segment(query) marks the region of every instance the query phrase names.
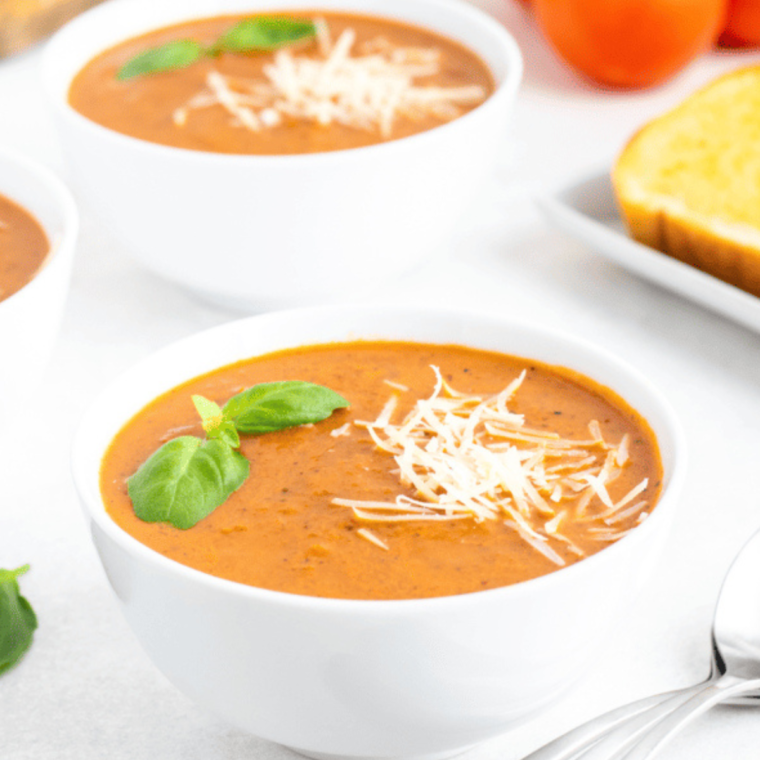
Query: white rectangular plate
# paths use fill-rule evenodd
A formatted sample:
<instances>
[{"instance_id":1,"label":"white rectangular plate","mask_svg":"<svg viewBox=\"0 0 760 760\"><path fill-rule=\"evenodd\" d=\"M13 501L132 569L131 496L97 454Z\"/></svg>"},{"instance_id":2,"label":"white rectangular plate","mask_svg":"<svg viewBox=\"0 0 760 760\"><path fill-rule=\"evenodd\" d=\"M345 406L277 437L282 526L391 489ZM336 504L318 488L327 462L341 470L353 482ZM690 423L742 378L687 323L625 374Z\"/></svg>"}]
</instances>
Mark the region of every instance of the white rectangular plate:
<instances>
[{"instance_id":1,"label":"white rectangular plate","mask_svg":"<svg viewBox=\"0 0 760 760\"><path fill-rule=\"evenodd\" d=\"M633 240L626 234L615 200L608 172L591 176L564 188L554 195L537 198L536 203L548 219L560 229L586 244L598 253L637 274L755 331L760 332L760 299L670 257Z\"/></svg>"}]
</instances>

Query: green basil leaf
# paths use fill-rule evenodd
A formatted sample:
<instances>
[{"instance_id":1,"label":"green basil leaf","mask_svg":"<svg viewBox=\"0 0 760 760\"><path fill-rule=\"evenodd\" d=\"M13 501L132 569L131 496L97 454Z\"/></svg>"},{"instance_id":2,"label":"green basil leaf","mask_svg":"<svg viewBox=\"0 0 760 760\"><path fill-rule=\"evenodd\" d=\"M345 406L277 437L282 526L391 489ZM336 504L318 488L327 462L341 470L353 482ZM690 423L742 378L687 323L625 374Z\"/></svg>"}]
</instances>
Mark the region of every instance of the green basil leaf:
<instances>
[{"instance_id":1,"label":"green basil leaf","mask_svg":"<svg viewBox=\"0 0 760 760\"><path fill-rule=\"evenodd\" d=\"M323 386L311 383L298 381L281 381L256 385L231 398L223 408L226 418L233 420L238 432L250 434L261 434L299 425L318 422L330 416L335 409L349 407L349 402L339 394Z\"/></svg>"},{"instance_id":2,"label":"green basil leaf","mask_svg":"<svg viewBox=\"0 0 760 760\"><path fill-rule=\"evenodd\" d=\"M210 439L219 439L227 443L233 448L238 448L240 444L239 436L233 421L227 418L219 405L214 402L199 395L193 395L192 400L201 418L204 430Z\"/></svg>"},{"instance_id":3,"label":"green basil leaf","mask_svg":"<svg viewBox=\"0 0 760 760\"><path fill-rule=\"evenodd\" d=\"M37 627L37 618L30 604L20 593L17 578L30 568L27 564L15 570L0 569L0 673L4 672L16 664L22 657L31 645L34 631Z\"/></svg>"},{"instance_id":4,"label":"green basil leaf","mask_svg":"<svg viewBox=\"0 0 760 760\"><path fill-rule=\"evenodd\" d=\"M184 68L197 61L204 53L204 49L197 41L187 39L170 42L162 46L144 51L131 59L120 68L116 75L117 80L128 80L138 76Z\"/></svg>"},{"instance_id":5,"label":"green basil leaf","mask_svg":"<svg viewBox=\"0 0 760 760\"><path fill-rule=\"evenodd\" d=\"M249 462L226 442L217 439L205 441L193 436L183 436L165 443L127 480L128 490L137 517L146 522L166 522L184 530L192 527L226 501L228 497L242 485L249 473Z\"/></svg>"},{"instance_id":6,"label":"green basil leaf","mask_svg":"<svg viewBox=\"0 0 760 760\"><path fill-rule=\"evenodd\" d=\"M246 19L236 24L217 40L212 49L216 52L241 52L264 51L272 50L297 41L316 36L316 29L314 23L310 20L281 17L258 16Z\"/></svg>"}]
</instances>

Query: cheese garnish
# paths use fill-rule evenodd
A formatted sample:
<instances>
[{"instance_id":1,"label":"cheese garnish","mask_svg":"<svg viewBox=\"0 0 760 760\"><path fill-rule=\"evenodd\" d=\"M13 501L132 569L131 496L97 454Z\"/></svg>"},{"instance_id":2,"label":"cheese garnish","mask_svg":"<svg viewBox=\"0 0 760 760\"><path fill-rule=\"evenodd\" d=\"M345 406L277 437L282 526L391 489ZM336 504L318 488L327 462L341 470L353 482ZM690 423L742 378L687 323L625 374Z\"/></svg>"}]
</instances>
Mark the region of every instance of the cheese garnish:
<instances>
[{"instance_id":1,"label":"cheese garnish","mask_svg":"<svg viewBox=\"0 0 760 760\"><path fill-rule=\"evenodd\" d=\"M604 439L598 420L588 423L590 438L582 440L563 439L555 432L527 428L523 415L512 412L508 407L526 377L525 370L501 392L491 397L464 394L449 387L436 366L432 367L437 380L431 397L419 400L399 425L391 422L399 397L393 394L374 422L354 421L355 425L366 428L378 448L394 457L402 486L415 489L415 497L400 493L393 501L373 501L333 498L332 504L350 508L361 522L389 523L447 520L502 520L526 542L560 567L566 563L556 549L560 547L584 557L584 552L560 532L565 521L597 522L604 527L588 528L590 537L598 541L613 541L626 533L615 526L645 509L647 501L637 499L649 484L645 478L615 502L607 490L630 460L628 434L615 446Z\"/></svg>"},{"instance_id":2,"label":"cheese garnish","mask_svg":"<svg viewBox=\"0 0 760 760\"><path fill-rule=\"evenodd\" d=\"M331 431L330 434L333 437L341 437L350 435L351 423L345 423L345 424Z\"/></svg>"},{"instance_id":3,"label":"cheese garnish","mask_svg":"<svg viewBox=\"0 0 760 760\"><path fill-rule=\"evenodd\" d=\"M369 530L365 528L360 528L357 532L358 535L379 547L387 551L389 549L388 545L373 533Z\"/></svg>"},{"instance_id":4,"label":"cheese garnish","mask_svg":"<svg viewBox=\"0 0 760 760\"><path fill-rule=\"evenodd\" d=\"M479 85L448 87L415 84L415 79L436 75L440 70L440 51L435 48L398 47L379 37L363 45L357 56L353 51L357 34L350 28L345 29L333 44L324 20L316 20L318 56L295 52L287 46L275 52L272 63L263 67L264 79L251 80L229 77L213 69L206 77L206 88L173 112L174 125L185 126L192 111L219 105L231 115L234 125L255 132L276 127L286 119L300 120L325 125L336 123L360 130L377 132L385 139L391 137L395 120L404 117L416 120L432 116L444 122L462 115L461 107L478 104L486 98L486 90Z\"/></svg>"}]
</instances>

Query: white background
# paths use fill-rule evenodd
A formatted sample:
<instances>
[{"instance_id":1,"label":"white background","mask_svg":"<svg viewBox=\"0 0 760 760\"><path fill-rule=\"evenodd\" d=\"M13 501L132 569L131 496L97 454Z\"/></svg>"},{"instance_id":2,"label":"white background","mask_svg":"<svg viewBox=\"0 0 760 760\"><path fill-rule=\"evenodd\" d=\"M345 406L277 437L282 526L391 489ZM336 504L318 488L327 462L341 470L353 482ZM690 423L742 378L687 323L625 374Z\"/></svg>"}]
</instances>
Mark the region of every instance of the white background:
<instances>
[{"instance_id":1,"label":"white background","mask_svg":"<svg viewBox=\"0 0 760 760\"><path fill-rule=\"evenodd\" d=\"M710 53L663 87L639 93L606 92L581 82L555 60L522 10L506 0L479 0L478 4L508 25L524 51L526 72L510 136L505 135L503 154L494 156L494 175L449 246L430 262L378 292L360 295L362 301L464 306L523 317L591 339L641 369L669 397L683 423L690 446L690 469L679 518L656 576L598 654L598 665L572 695L533 723L469 751L464 760L513 760L580 722L629 699L695 682L707 675L711 613L723 573L737 549L760 523L760 337L619 269L548 226L532 205L531 196L608 164L636 128L720 72L759 59L758 53ZM40 617L34 645L20 665L0 678L0 759L5 760L243 760L286 760L294 755L287 750L236 731L195 706L163 679L139 648L116 608L86 531L69 475L69 444L78 419L94 394L134 361L175 340L239 316L207 305L136 266L84 207L82 232L62 334L40 392L11 429L0 422L0 566L33 565L21 586ZM0 63L0 146L32 157L67 177L38 78L39 48ZM720 758L746 760L760 756L760 716L751 709L721 708L697 722L664 752L667 759Z\"/></svg>"}]
</instances>

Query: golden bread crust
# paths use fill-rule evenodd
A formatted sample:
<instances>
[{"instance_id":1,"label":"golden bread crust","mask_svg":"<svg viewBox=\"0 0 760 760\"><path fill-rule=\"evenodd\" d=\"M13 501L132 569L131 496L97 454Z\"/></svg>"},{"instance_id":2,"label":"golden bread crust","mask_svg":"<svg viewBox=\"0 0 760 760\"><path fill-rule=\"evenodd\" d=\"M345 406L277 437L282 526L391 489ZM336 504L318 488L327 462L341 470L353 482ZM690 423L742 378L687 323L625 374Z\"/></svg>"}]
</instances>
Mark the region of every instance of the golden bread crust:
<instances>
[{"instance_id":1,"label":"golden bread crust","mask_svg":"<svg viewBox=\"0 0 760 760\"><path fill-rule=\"evenodd\" d=\"M633 136L618 158L612 176L616 197L630 234L634 239L760 297L760 65L728 73L692 95L676 108L646 125Z\"/></svg>"}]
</instances>

